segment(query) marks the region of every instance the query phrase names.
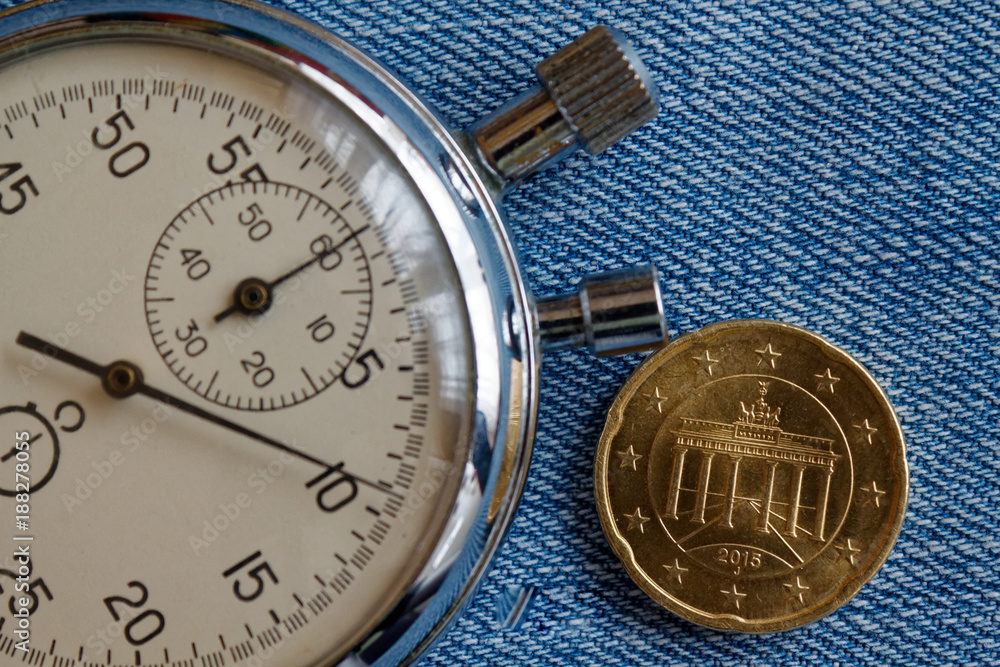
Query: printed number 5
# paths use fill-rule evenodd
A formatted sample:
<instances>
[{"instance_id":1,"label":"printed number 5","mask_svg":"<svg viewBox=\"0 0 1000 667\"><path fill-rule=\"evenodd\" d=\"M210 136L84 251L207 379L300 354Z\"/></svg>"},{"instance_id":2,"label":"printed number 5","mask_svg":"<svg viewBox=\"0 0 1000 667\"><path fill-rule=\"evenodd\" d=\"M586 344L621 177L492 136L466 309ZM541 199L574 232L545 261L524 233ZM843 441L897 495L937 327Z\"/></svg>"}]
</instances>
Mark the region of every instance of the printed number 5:
<instances>
[{"instance_id":1,"label":"printed number 5","mask_svg":"<svg viewBox=\"0 0 1000 667\"><path fill-rule=\"evenodd\" d=\"M256 582L256 586L251 593L244 593L240 579L236 580L233 585L233 592L238 599L245 602L253 601L262 595L265 587L263 572L275 584L280 583L271 567L266 561L262 561L246 573L249 578ZM253 565L254 561L262 557L262 552L258 551L224 572L223 576L227 578L235 574L244 568Z\"/></svg>"}]
</instances>

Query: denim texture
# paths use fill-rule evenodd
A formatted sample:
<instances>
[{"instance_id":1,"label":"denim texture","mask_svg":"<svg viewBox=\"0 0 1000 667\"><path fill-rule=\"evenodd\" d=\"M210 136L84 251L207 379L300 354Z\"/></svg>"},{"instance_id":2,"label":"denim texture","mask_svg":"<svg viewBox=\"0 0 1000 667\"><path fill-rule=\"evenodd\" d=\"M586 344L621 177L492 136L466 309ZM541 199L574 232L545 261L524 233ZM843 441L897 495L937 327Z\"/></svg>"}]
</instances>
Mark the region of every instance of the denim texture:
<instances>
[{"instance_id":1,"label":"denim texture","mask_svg":"<svg viewBox=\"0 0 1000 667\"><path fill-rule=\"evenodd\" d=\"M380 58L430 101L454 127L463 127L533 81L533 64L595 23L615 24L633 40L663 92L660 117L597 159L580 154L530 180L508 198L507 209L529 281L539 295L560 292L589 272L650 260L660 268L672 336L724 319L762 317L811 328L857 357L887 390L904 427L911 470L911 499L902 533L883 570L845 607L811 626L771 636L725 634L693 626L660 608L633 585L604 539L593 499L593 456L607 408L639 357L596 359L581 351L546 357L534 461L521 509L498 560L465 615L425 660L430 665L949 665L1000 665L1000 228L1000 5L982 2L681 2L444 0L352 2L283 2L350 39Z\"/></svg>"},{"instance_id":2,"label":"denim texture","mask_svg":"<svg viewBox=\"0 0 1000 667\"><path fill-rule=\"evenodd\" d=\"M534 461L519 515L493 569L458 623L425 659L436 665L1000 665L1000 229L1000 4L984 2L677 2L522 0L271 0L350 39L395 70L457 127L465 126L533 81L533 64L597 22L615 25L631 37L662 90L660 118L599 158L577 155L527 182L506 200L530 285L541 295L560 292L589 272L650 260L661 270L672 336L724 319L759 317L808 327L856 356L885 388L903 424L911 470L911 499L902 533L883 570L838 612L805 628L769 636L726 634L699 628L664 611L631 583L604 538L593 500L593 456L607 408L639 357L595 359L580 351L547 356Z\"/></svg>"}]
</instances>

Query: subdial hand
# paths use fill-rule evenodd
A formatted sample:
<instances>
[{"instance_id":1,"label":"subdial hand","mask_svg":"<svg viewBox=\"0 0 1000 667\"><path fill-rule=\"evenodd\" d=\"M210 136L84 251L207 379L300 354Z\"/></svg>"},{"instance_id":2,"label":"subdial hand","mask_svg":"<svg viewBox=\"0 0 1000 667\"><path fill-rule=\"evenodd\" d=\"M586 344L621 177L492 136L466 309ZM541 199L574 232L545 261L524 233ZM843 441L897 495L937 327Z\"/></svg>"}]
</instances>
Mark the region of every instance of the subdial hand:
<instances>
[{"instance_id":1,"label":"subdial hand","mask_svg":"<svg viewBox=\"0 0 1000 667\"><path fill-rule=\"evenodd\" d=\"M255 277L251 277L241 281L234 291L232 304L226 309L214 316L214 320L219 323L236 312L241 312L248 315L255 313L262 313L269 309L273 301L273 295L276 287L322 260L339 252L341 248L368 229L370 225L363 225L338 243L318 253L312 258L289 271L271 282Z\"/></svg>"},{"instance_id":2,"label":"subdial hand","mask_svg":"<svg viewBox=\"0 0 1000 667\"><path fill-rule=\"evenodd\" d=\"M332 465L301 450L292 447L199 407L145 383L141 369L134 363L122 360L116 361L104 366L25 332L21 331L16 338L17 344L75 367L99 378L106 393L117 399L123 399L136 394L140 394L220 426L324 468L336 471L360 484L373 488L401 500L404 496L384 486L354 475L346 470L343 461Z\"/></svg>"}]
</instances>

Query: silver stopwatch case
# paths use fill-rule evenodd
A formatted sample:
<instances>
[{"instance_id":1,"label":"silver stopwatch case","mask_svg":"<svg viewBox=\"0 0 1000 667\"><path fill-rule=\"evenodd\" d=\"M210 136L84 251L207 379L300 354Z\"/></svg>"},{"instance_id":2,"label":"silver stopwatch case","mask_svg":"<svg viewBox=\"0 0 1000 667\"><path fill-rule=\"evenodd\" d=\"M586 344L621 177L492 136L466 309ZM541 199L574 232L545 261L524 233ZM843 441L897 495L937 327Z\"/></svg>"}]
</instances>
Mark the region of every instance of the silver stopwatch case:
<instances>
[{"instance_id":1,"label":"silver stopwatch case","mask_svg":"<svg viewBox=\"0 0 1000 667\"><path fill-rule=\"evenodd\" d=\"M519 181L577 147L598 153L656 114L655 89L634 53L615 31L602 28L589 33L539 66L540 86L512 101L464 132L450 131L421 98L380 64L344 40L294 16L254 2L206 0L167 1L79 0L29 3L0 14L0 52L77 39L96 32L125 34L138 25L165 38L213 43L226 53L241 53L310 82L353 113L401 164L431 211L458 275L474 360L469 442L448 521L418 576L364 639L337 660L342 665L405 664L418 658L453 620L473 593L511 524L527 475L537 411L541 350L584 345L604 355L661 342L665 333L655 271L647 267L587 278L571 295L535 301L525 283L498 201Z\"/></svg>"}]
</instances>

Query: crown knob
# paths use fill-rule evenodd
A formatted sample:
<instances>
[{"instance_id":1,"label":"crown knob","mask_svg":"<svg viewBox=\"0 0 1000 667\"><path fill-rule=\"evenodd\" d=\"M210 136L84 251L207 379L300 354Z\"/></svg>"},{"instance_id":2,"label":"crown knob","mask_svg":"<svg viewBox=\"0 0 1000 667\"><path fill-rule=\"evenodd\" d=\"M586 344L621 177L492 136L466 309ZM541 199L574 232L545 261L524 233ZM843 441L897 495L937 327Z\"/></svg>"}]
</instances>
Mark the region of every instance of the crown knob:
<instances>
[{"instance_id":1,"label":"crown knob","mask_svg":"<svg viewBox=\"0 0 1000 667\"><path fill-rule=\"evenodd\" d=\"M539 77L563 117L591 154L599 154L658 114L658 94L649 74L623 35L617 30L604 26L596 26L540 63L536 68Z\"/></svg>"},{"instance_id":2,"label":"crown knob","mask_svg":"<svg viewBox=\"0 0 1000 667\"><path fill-rule=\"evenodd\" d=\"M650 75L630 44L618 30L598 25L541 62L536 69L541 85L515 98L472 126L469 131L480 161L504 190L530 174L554 163L574 149L582 147L592 154L600 153L657 115L659 104L658 93Z\"/></svg>"},{"instance_id":3,"label":"crown knob","mask_svg":"<svg viewBox=\"0 0 1000 667\"><path fill-rule=\"evenodd\" d=\"M605 356L653 349L662 346L667 337L658 272L653 265L639 265L635 267L588 275L575 292L537 299L536 309L542 350L555 350L586 346L599 356Z\"/></svg>"}]
</instances>

